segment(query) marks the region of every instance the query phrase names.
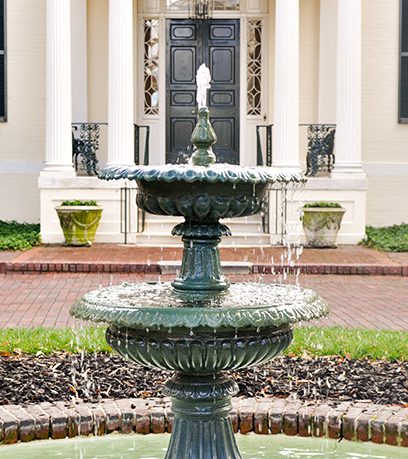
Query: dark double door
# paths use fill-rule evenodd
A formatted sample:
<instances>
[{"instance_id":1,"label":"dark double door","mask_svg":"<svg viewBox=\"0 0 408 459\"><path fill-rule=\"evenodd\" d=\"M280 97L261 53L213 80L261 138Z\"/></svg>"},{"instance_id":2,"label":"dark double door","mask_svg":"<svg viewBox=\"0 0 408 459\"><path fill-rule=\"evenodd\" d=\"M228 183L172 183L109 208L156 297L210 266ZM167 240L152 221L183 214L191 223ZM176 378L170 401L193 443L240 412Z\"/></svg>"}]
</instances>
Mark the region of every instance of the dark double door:
<instances>
[{"instance_id":1,"label":"dark double door","mask_svg":"<svg viewBox=\"0 0 408 459\"><path fill-rule=\"evenodd\" d=\"M167 83L166 104L166 163L185 163L193 152L190 137L197 120L196 85L196 71L203 62L210 68L212 78L211 87L207 93L207 104L210 110L210 118L218 139L213 148L217 162L239 164L239 20L222 19L202 20L190 20L168 19L166 23L166 79Z\"/></svg>"}]
</instances>

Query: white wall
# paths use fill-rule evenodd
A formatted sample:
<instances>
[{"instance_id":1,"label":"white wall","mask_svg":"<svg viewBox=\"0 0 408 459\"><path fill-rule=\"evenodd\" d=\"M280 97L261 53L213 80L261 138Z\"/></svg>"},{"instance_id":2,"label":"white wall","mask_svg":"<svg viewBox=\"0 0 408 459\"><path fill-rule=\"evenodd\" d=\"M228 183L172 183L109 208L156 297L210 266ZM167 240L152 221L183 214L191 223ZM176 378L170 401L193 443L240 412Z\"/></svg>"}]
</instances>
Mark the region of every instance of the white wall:
<instances>
[{"instance_id":1,"label":"white wall","mask_svg":"<svg viewBox=\"0 0 408 459\"><path fill-rule=\"evenodd\" d=\"M7 2L7 122L0 124L0 219L7 220L15 219L19 221L39 222L39 193L36 189L36 181L44 160L45 150L45 28L46 17L45 1L31 0L15 0Z\"/></svg>"},{"instance_id":2,"label":"white wall","mask_svg":"<svg viewBox=\"0 0 408 459\"><path fill-rule=\"evenodd\" d=\"M408 124L398 124L398 65L399 43L399 0L363 0L362 73L362 145L363 165L368 177L367 206L367 224L378 226L408 222L407 188L408 182Z\"/></svg>"}]
</instances>

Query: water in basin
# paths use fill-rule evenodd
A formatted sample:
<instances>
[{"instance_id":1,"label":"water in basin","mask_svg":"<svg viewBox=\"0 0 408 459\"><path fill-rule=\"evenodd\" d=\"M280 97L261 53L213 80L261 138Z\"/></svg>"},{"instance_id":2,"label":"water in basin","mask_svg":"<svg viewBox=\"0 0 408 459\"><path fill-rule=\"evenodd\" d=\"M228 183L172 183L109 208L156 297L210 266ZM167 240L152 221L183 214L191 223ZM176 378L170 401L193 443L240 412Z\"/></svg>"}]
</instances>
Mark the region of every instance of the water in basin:
<instances>
[{"instance_id":1,"label":"water in basin","mask_svg":"<svg viewBox=\"0 0 408 459\"><path fill-rule=\"evenodd\" d=\"M0 446L0 459L23 458L38 459L49 458L55 459L162 459L166 452L170 434L130 435L111 434L111 436L60 440L44 440L13 445ZM378 445L370 443L358 443L316 438L306 438L277 435L272 436L252 434L248 435L237 435L236 439L243 459L298 459L402 459L407 457L406 449L387 445Z\"/></svg>"}]
</instances>

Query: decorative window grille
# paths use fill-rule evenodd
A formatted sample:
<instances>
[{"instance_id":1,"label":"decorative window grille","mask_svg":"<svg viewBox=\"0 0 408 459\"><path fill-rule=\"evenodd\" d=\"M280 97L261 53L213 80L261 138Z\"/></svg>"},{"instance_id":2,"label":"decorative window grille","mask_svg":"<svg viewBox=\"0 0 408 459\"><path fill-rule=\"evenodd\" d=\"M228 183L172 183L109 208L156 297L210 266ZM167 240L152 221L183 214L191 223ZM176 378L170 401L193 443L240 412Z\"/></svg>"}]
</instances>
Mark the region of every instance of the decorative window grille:
<instances>
[{"instance_id":1,"label":"decorative window grille","mask_svg":"<svg viewBox=\"0 0 408 459\"><path fill-rule=\"evenodd\" d=\"M262 63L262 20L248 20L247 60L247 115L261 115L261 85Z\"/></svg>"},{"instance_id":2,"label":"decorative window grille","mask_svg":"<svg viewBox=\"0 0 408 459\"><path fill-rule=\"evenodd\" d=\"M6 0L0 0L0 121L7 121L6 105Z\"/></svg>"},{"instance_id":3,"label":"decorative window grille","mask_svg":"<svg viewBox=\"0 0 408 459\"><path fill-rule=\"evenodd\" d=\"M159 84L158 80L159 74L159 19L150 19L144 21L144 113L147 115L157 115L159 112Z\"/></svg>"},{"instance_id":4,"label":"decorative window grille","mask_svg":"<svg viewBox=\"0 0 408 459\"><path fill-rule=\"evenodd\" d=\"M214 10L220 10L222 11L227 10L239 10L240 8L240 1L238 0L214 0Z\"/></svg>"},{"instance_id":5,"label":"decorative window grille","mask_svg":"<svg viewBox=\"0 0 408 459\"><path fill-rule=\"evenodd\" d=\"M214 10L222 11L229 10L240 10L240 0L213 0L214 6ZM192 0L166 0L166 9L169 11L187 11L189 8L189 3Z\"/></svg>"}]
</instances>

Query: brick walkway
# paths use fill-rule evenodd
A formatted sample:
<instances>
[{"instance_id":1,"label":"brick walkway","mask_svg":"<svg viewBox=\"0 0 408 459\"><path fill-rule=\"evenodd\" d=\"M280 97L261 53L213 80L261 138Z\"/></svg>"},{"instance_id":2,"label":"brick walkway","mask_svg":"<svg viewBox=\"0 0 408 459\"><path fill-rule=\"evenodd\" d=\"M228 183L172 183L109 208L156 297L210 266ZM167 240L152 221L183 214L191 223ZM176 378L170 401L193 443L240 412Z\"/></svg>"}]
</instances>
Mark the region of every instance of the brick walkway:
<instances>
[{"instance_id":1,"label":"brick walkway","mask_svg":"<svg viewBox=\"0 0 408 459\"><path fill-rule=\"evenodd\" d=\"M14 256L8 252L0 252L0 272L13 271L58 271L81 272L87 271L114 272L158 272L159 268L157 263L163 260L181 260L182 252L182 247L170 248L146 247L118 244L96 244L89 248L84 247L40 246ZM308 273L401 275L408 276L408 253L383 253L360 246L342 246L337 249L304 249L300 256L299 263L295 262L294 254L289 260L285 248L269 247L245 248L221 248L221 261L247 261L253 263L253 272L275 272L283 266L292 268L294 264L299 265L300 271Z\"/></svg>"},{"instance_id":2,"label":"brick walkway","mask_svg":"<svg viewBox=\"0 0 408 459\"><path fill-rule=\"evenodd\" d=\"M170 280L176 277L171 275L161 276L157 273L65 273L34 273L9 272L0 276L0 327L35 326L64 327L70 325L69 309L76 299L91 290L97 289L101 285L119 284L123 281L137 282L144 281ZM329 318L320 320L319 325L336 325L352 327L403 330L408 330L408 278L400 276L350 276L328 275L299 275L299 286L315 290L329 303L331 310ZM231 281L243 281L247 280L269 282L276 282L278 277L270 275L229 276ZM296 283L296 276L287 276L285 281L282 274L280 278L286 283Z\"/></svg>"}]
</instances>

